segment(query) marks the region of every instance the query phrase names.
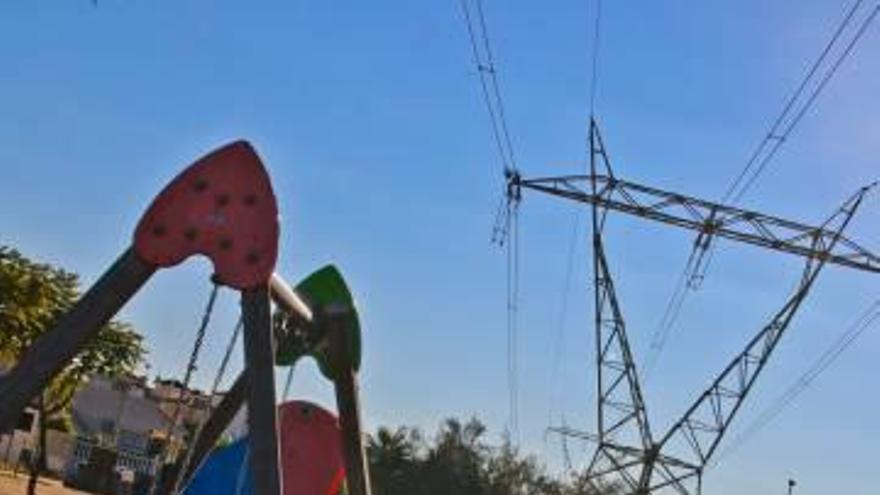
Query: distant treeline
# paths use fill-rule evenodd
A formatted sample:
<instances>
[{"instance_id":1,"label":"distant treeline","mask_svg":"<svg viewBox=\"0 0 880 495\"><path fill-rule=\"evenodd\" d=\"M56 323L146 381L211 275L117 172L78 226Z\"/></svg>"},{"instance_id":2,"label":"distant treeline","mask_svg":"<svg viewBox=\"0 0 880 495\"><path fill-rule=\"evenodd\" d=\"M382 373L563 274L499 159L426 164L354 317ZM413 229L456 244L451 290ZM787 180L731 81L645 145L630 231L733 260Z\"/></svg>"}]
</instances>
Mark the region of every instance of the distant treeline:
<instances>
[{"instance_id":1,"label":"distant treeline","mask_svg":"<svg viewBox=\"0 0 880 495\"><path fill-rule=\"evenodd\" d=\"M573 473L560 480L550 474L533 456L523 456L506 439L498 446L492 446L485 441L486 427L476 419L464 422L450 418L443 423L433 438L426 438L419 429L401 428L393 431L382 427L370 439L368 451L374 495L613 495L619 492L610 487L598 491L590 486L581 474Z\"/></svg>"}]
</instances>

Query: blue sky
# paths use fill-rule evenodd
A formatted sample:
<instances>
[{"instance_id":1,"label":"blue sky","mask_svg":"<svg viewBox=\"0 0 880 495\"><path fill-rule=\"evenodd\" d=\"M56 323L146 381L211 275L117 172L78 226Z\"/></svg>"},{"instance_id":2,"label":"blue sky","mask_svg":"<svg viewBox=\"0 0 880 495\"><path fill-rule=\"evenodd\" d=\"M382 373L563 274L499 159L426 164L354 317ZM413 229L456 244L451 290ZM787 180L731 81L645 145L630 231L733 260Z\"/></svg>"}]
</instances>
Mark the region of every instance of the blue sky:
<instances>
[{"instance_id":1,"label":"blue sky","mask_svg":"<svg viewBox=\"0 0 880 495\"><path fill-rule=\"evenodd\" d=\"M499 435L507 420L503 253L487 242L502 180L457 2L382 1L341 6L322 2L98 2L5 2L0 8L0 193L0 242L81 273L85 282L92 282L129 243L139 215L160 188L198 155L239 136L254 142L271 173L282 212L280 273L295 281L326 262L336 262L350 279L363 313L366 345L362 378L366 425L413 424L432 429L443 416L477 414ZM607 145L620 176L710 199L720 196L844 14L845 5L817 0L765 2L749 0L721 5L713 2L605 3L597 108ZM522 291L520 333L520 437L524 448L559 466L559 444L543 437L551 413L582 429L594 429L588 252L578 241L568 311L560 316L567 252L578 209L557 200L527 195L522 206ZM880 403L871 393L880 332L869 332L778 420L707 475L706 490L723 495L781 491L788 476L798 477L800 493L870 494L869 472L877 469ZM584 170L592 2L487 1L486 6L514 143L525 176L580 172ZM746 206L817 223L860 185L878 178L880 57L876 56L880 35L874 26L746 200ZM669 423L782 302L797 277L800 260L724 243L703 290L693 296L646 390L656 430ZM689 234L633 219L614 217L606 241L636 353L643 355L693 238ZM734 434L802 372L876 295L871 275L829 267L734 425ZM122 313L148 336L152 372L180 376L209 288L210 265L192 259L180 268L160 273ZM236 296L225 292L196 381L209 384L237 314ZM298 370L294 394L333 406L332 393L310 363ZM851 236L877 248L878 199L870 198L852 227ZM561 352L555 365L553 349L562 334Z\"/></svg>"}]
</instances>

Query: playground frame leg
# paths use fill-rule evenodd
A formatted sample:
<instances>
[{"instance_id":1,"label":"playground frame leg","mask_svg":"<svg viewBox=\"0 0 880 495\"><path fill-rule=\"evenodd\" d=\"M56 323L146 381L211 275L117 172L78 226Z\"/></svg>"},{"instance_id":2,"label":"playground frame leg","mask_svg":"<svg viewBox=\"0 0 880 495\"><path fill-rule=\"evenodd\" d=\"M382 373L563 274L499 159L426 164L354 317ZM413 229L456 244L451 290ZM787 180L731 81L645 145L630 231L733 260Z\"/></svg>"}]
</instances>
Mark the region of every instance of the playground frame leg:
<instances>
[{"instance_id":1,"label":"playground frame leg","mask_svg":"<svg viewBox=\"0 0 880 495\"><path fill-rule=\"evenodd\" d=\"M254 494L259 495L282 495L280 471L279 439L274 372L274 349L272 331L270 303L268 286L264 285L253 289L242 291L242 306L244 326L245 363L248 376L247 385L248 422L250 442L249 460L253 482Z\"/></svg>"},{"instance_id":2,"label":"playground frame leg","mask_svg":"<svg viewBox=\"0 0 880 495\"><path fill-rule=\"evenodd\" d=\"M371 495L370 479L362 433L358 386L356 372L349 366L337 366L340 371L334 382L337 405L342 433L347 480L348 495ZM336 312L331 308L329 316L331 326L329 333L330 343L334 357L340 364L345 363L345 350L350 344L347 339L348 333L345 328L346 321L343 312Z\"/></svg>"},{"instance_id":3,"label":"playground frame leg","mask_svg":"<svg viewBox=\"0 0 880 495\"><path fill-rule=\"evenodd\" d=\"M24 408L73 357L78 353L144 284L156 270L155 266L150 265L138 258L133 249L129 247L115 262L57 323L34 343L13 370L0 380L0 431L12 426Z\"/></svg>"}]
</instances>

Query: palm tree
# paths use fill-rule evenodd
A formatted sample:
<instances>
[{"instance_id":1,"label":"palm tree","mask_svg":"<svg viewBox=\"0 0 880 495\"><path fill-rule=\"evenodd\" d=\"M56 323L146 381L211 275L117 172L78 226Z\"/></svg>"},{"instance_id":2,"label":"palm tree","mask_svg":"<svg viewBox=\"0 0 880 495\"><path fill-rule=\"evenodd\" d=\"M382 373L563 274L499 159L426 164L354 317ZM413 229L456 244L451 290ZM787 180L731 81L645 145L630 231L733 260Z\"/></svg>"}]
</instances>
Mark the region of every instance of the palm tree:
<instances>
[{"instance_id":1,"label":"palm tree","mask_svg":"<svg viewBox=\"0 0 880 495\"><path fill-rule=\"evenodd\" d=\"M406 493L414 471L417 465L416 457L418 436L415 431L403 427L393 431L383 427L379 429L376 435L369 438L368 447L368 457L370 462L373 491L378 495L392 495Z\"/></svg>"}]
</instances>

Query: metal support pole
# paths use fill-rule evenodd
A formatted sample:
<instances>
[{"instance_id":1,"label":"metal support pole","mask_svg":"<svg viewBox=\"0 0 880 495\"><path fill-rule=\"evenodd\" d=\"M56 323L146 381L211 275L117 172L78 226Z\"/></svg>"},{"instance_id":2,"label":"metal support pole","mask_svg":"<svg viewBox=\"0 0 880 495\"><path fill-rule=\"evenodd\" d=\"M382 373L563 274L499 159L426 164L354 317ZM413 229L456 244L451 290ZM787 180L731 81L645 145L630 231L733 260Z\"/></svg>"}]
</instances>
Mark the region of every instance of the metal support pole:
<instances>
[{"instance_id":1,"label":"metal support pole","mask_svg":"<svg viewBox=\"0 0 880 495\"><path fill-rule=\"evenodd\" d=\"M308 305L296 292L291 285L287 282L277 273L273 273L269 282L270 295L274 303L286 312L289 316L297 319L300 324L306 325L311 324L313 317L313 313Z\"/></svg>"},{"instance_id":2,"label":"metal support pole","mask_svg":"<svg viewBox=\"0 0 880 495\"><path fill-rule=\"evenodd\" d=\"M139 259L132 248L128 248L110 268L76 303L58 322L31 346L15 368L0 380L0 430L13 425L23 409L48 383L121 308L143 285L157 269Z\"/></svg>"},{"instance_id":3,"label":"metal support pole","mask_svg":"<svg viewBox=\"0 0 880 495\"><path fill-rule=\"evenodd\" d=\"M370 479L362 435L357 377L355 372L345 358L349 344L345 326L347 321L346 317L350 309L339 305L330 305L326 311L332 359L336 362L337 375L334 382L340 425L342 430L344 459L346 464L347 486L349 495L371 495Z\"/></svg>"},{"instance_id":4,"label":"metal support pole","mask_svg":"<svg viewBox=\"0 0 880 495\"><path fill-rule=\"evenodd\" d=\"M269 291L268 285L242 291L242 305L244 328L245 363L248 375L247 387L248 420L250 451L249 461L255 495L282 495L282 481L280 475L280 456L277 411L275 400L274 357Z\"/></svg>"},{"instance_id":5,"label":"metal support pole","mask_svg":"<svg viewBox=\"0 0 880 495\"><path fill-rule=\"evenodd\" d=\"M232 386L212 413L203 427L193 446L193 452L187 465L182 467L182 476L179 482L178 487L185 487L204 460L214 447L235 416L244 404L248 393L247 368L239 374ZM312 311L302 300L285 280L279 274L273 274L269 282L270 295L274 303L289 315L299 319L303 325L311 325L313 317Z\"/></svg>"}]
</instances>

